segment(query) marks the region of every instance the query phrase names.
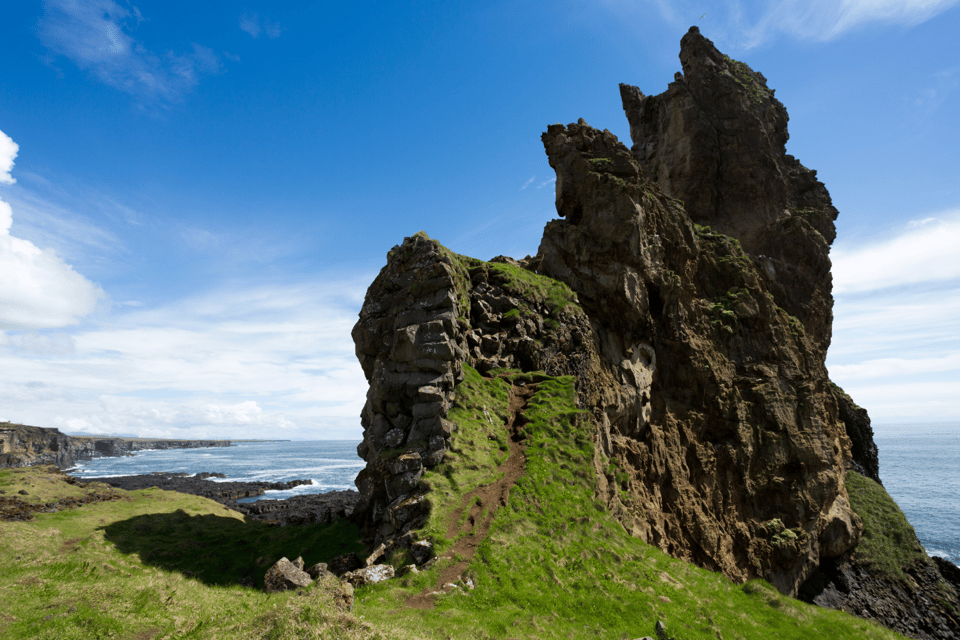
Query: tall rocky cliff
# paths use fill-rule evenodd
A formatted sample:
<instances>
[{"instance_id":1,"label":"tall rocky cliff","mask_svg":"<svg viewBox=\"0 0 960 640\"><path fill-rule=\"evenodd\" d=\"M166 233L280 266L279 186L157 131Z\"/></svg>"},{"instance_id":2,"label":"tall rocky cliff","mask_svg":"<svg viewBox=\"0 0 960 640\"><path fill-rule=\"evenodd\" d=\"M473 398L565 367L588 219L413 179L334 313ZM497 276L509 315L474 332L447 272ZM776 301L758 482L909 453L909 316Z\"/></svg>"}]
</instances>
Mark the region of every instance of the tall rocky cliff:
<instances>
[{"instance_id":1,"label":"tall rocky cliff","mask_svg":"<svg viewBox=\"0 0 960 640\"><path fill-rule=\"evenodd\" d=\"M635 87L620 85L634 147L583 122L550 126L541 139L556 176L557 219L547 223L537 256L518 261L500 257L488 263L454 254L420 232L394 248L368 293L352 337L371 388L362 415L365 439L357 451L368 463L356 482L362 497L355 516L379 543L413 535L429 505L429 486L420 479L455 444L457 425L447 419L466 365L487 373L503 367L577 377L578 405L594 417L598 494L629 532L677 557L720 572L737 581L763 577L791 596L824 566L850 556L864 528L851 506L844 478L851 467L879 480L868 417L830 381L824 363L831 336L832 306L829 252L837 212L816 174L785 153L787 113L759 73L723 55L693 27L680 42L683 71L662 95L646 97Z\"/></svg>"}]
</instances>

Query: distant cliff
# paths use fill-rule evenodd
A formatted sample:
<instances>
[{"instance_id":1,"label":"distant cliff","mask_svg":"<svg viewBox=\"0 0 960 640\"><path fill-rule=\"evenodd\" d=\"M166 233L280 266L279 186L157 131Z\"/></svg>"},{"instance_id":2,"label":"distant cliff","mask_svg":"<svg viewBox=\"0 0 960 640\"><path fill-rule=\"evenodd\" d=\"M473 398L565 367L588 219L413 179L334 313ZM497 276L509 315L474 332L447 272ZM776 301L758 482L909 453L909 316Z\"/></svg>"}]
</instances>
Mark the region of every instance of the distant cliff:
<instances>
[{"instance_id":1,"label":"distant cliff","mask_svg":"<svg viewBox=\"0 0 960 640\"><path fill-rule=\"evenodd\" d=\"M448 419L467 365L491 376L506 368L575 376L579 407L593 415L597 496L629 532L675 556L720 572L738 582L761 576L787 595L816 598L848 561L869 574L869 562L858 550L865 528L847 489L848 470L879 480L869 417L830 381L824 362L831 337L833 299L829 252L837 212L823 183L785 150L787 114L762 75L722 54L693 27L680 42L682 70L662 95L649 97L628 84L619 87L634 147L584 122L550 125L541 138L556 178L557 219L547 223L537 256L518 260L500 257L485 262L453 253L420 232L388 252L387 263L369 289L352 337L370 388L362 415L364 439L357 451L368 463L356 480L361 497L354 515L378 544L408 539L430 509L430 485L421 479L456 447L458 424ZM937 625L955 630L957 595L945 586ZM917 637L954 637L930 634L921 626L906 628Z\"/></svg>"},{"instance_id":2,"label":"distant cliff","mask_svg":"<svg viewBox=\"0 0 960 640\"><path fill-rule=\"evenodd\" d=\"M54 464L61 468L68 468L80 461L103 457L124 456L144 449L175 449L230 446L230 440L172 440L137 438L81 436L69 436L54 428L45 428L4 422L0 424L0 467L19 467L40 464Z\"/></svg>"}]
</instances>

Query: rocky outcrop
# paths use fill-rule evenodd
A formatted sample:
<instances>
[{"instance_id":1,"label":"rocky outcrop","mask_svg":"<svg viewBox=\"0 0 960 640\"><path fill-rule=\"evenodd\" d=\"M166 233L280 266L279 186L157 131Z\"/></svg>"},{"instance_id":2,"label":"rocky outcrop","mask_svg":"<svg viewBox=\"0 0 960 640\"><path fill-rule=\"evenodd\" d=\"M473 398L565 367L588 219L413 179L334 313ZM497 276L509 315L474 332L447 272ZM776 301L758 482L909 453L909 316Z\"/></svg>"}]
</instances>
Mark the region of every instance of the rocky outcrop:
<instances>
[{"instance_id":1,"label":"rocky outcrop","mask_svg":"<svg viewBox=\"0 0 960 640\"><path fill-rule=\"evenodd\" d=\"M361 496L353 517L368 529L376 544L400 537L419 525L428 504L420 480L425 470L440 464L458 426L447 418L465 362L485 372L508 367L545 371L552 375L574 374L586 388L596 385L602 371L590 372L596 353L590 321L576 303L576 295L564 284L536 276L517 261L504 258L488 263L455 254L420 232L389 251L388 262L369 289L353 334L357 354L370 385L361 419L365 434L357 453L369 463L355 481Z\"/></svg>"},{"instance_id":2,"label":"rocky outcrop","mask_svg":"<svg viewBox=\"0 0 960 640\"><path fill-rule=\"evenodd\" d=\"M356 512L358 520L376 529L377 543L394 534L403 534L418 523L423 512L425 491L418 485L425 469L441 463L456 425L445 419L454 397L454 386L462 377L461 365L466 352L467 303L463 295L469 281L461 265L423 233L407 239L388 254L388 263L368 290L359 320L352 332L357 354L370 387L360 420L365 432L357 453L368 462L355 481L361 496Z\"/></svg>"},{"instance_id":3,"label":"rocky outcrop","mask_svg":"<svg viewBox=\"0 0 960 640\"><path fill-rule=\"evenodd\" d=\"M61 433L58 429L37 427L6 422L0 424L0 467L18 467L52 463L62 469L74 466L77 462L102 457L112 457L130 455L137 451L149 449L181 449L232 446L229 440L170 440L139 438L72 436Z\"/></svg>"},{"instance_id":4,"label":"rocky outcrop","mask_svg":"<svg viewBox=\"0 0 960 640\"><path fill-rule=\"evenodd\" d=\"M621 84L621 96L630 127L632 150L645 175L656 181L667 195L681 200L690 219L740 241L745 251L758 259L758 272L779 306L802 322L810 344L824 355L830 342L832 308L829 246L835 238L834 222L838 214L824 185L816 179L816 173L785 152L788 116L785 108L774 96L763 75L719 52L694 26L681 40L680 60L683 70L661 95L645 96L638 88Z\"/></svg>"},{"instance_id":5,"label":"rocky outcrop","mask_svg":"<svg viewBox=\"0 0 960 640\"><path fill-rule=\"evenodd\" d=\"M557 210L562 219L547 223L539 253L541 272L569 284L594 323L603 366L615 383L601 386L601 394L582 394L581 402L596 415L607 451L627 476L618 486L637 499L623 505L616 486L604 491L625 524L638 536L676 555L739 580L762 576L791 596L824 557L836 557L856 544L861 526L848 501L844 485L844 464L850 448L817 343L808 336L803 324L779 307L759 262L733 238L693 224L677 201L666 197L657 184L644 179L640 162L611 133L599 131L582 122L568 126L552 125L542 138L551 164L557 172Z\"/></svg>"},{"instance_id":6,"label":"rocky outcrop","mask_svg":"<svg viewBox=\"0 0 960 640\"><path fill-rule=\"evenodd\" d=\"M934 563L918 562L908 570L904 580L896 580L888 578L857 561L852 552L824 562L820 569L801 589L800 598L821 606L845 611L852 614L877 621L885 626L917 640L955 640L960 637L960 610L956 609L957 597L953 587L946 587L942 573Z\"/></svg>"},{"instance_id":7,"label":"rocky outcrop","mask_svg":"<svg viewBox=\"0 0 960 640\"><path fill-rule=\"evenodd\" d=\"M363 414L364 440L358 451L368 464L356 482L362 496L355 516L383 549L402 540L409 548L430 501L423 471L439 464L458 435L448 413L466 363L491 376L503 367L576 376L578 405L594 416L599 497L630 532L674 555L741 581L762 576L788 595L852 554L864 525L852 508L846 485L847 467L877 477L876 450L866 414L830 382L824 363L831 336L832 306L829 252L837 212L816 174L785 153L787 114L761 74L723 55L693 27L681 43L682 72L661 96L646 97L635 87L620 85L633 143L630 150L611 133L579 123L550 126L541 139L555 174L558 218L547 223L537 256L521 260L499 257L487 263L451 253L421 232L394 248L368 294L352 336L370 386Z\"/></svg>"},{"instance_id":8,"label":"rocky outcrop","mask_svg":"<svg viewBox=\"0 0 960 640\"><path fill-rule=\"evenodd\" d=\"M870 419L866 410L855 403L851 397L838 386L833 384L833 391L838 404L839 416L840 420L844 422L846 432L851 441L851 458L847 467L871 479L880 484L878 449L875 441Z\"/></svg>"}]
</instances>

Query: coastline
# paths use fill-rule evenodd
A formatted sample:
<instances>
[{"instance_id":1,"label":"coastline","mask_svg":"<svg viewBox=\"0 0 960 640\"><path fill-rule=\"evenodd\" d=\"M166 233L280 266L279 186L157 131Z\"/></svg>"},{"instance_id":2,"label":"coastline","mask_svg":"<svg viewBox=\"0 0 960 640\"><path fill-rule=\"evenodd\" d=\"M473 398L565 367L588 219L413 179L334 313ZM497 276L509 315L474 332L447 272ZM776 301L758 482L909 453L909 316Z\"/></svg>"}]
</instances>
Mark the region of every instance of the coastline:
<instances>
[{"instance_id":1,"label":"coastline","mask_svg":"<svg viewBox=\"0 0 960 640\"><path fill-rule=\"evenodd\" d=\"M84 436L73 436L62 433L59 429L39 427L8 422L0 422L0 468L12 468L48 464L53 464L61 469L71 468L79 461L103 457L115 457L131 455L137 451L153 449L183 449L234 446L230 440L201 439L167 439Z\"/></svg>"},{"instance_id":2,"label":"coastline","mask_svg":"<svg viewBox=\"0 0 960 640\"><path fill-rule=\"evenodd\" d=\"M299 495L277 500L263 499L252 502L242 502L242 500L264 495L268 491L286 491L299 486L311 484L312 480L302 479L285 482L259 482L216 481L211 478L225 478L223 473L200 472L196 474L157 472L149 474L91 478L88 483L98 482L129 491L155 488L209 498L252 519L280 526L291 524L326 524L349 516L359 498L359 493L353 490L333 491L317 494Z\"/></svg>"}]
</instances>

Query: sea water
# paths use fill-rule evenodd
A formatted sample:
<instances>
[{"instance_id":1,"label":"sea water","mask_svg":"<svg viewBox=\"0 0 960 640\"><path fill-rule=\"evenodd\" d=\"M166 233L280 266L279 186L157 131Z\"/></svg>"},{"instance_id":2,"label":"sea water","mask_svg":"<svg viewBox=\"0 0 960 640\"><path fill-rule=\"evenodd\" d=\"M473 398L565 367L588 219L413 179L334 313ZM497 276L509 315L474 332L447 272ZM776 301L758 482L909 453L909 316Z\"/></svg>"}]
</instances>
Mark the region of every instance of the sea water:
<instances>
[{"instance_id":1,"label":"sea water","mask_svg":"<svg viewBox=\"0 0 960 640\"><path fill-rule=\"evenodd\" d=\"M960 457L960 424L920 425L899 425L885 425L876 427L875 441L879 450L879 475L885 489L894 499L916 531L917 536L929 555L939 556L960 565Z\"/></svg>"},{"instance_id":2,"label":"sea water","mask_svg":"<svg viewBox=\"0 0 960 640\"><path fill-rule=\"evenodd\" d=\"M231 447L215 448L141 451L132 457L102 458L79 464L71 474L84 479L113 476L146 474L156 471L185 473L218 472L227 475L222 481L262 481L277 482L309 478L312 483L287 491L269 491L260 498L282 499L290 496L356 488L353 481L366 463L355 454L358 441L282 442L240 442ZM880 476L884 486L907 516L927 552L960 564L960 424L951 426L898 425L878 427L875 439L879 447Z\"/></svg>"},{"instance_id":3,"label":"sea water","mask_svg":"<svg viewBox=\"0 0 960 640\"><path fill-rule=\"evenodd\" d=\"M257 499L283 499L291 496L350 489L355 489L354 480L366 463L356 453L357 441L313 441L235 442L232 446L191 449L145 450L128 457L106 457L80 463L68 473L82 479L89 480L99 477L138 475L160 472L195 474L203 472L224 473L226 478L210 478L214 481L267 482L284 482L298 479L311 480L310 484L299 486L287 491L268 491Z\"/></svg>"}]
</instances>

